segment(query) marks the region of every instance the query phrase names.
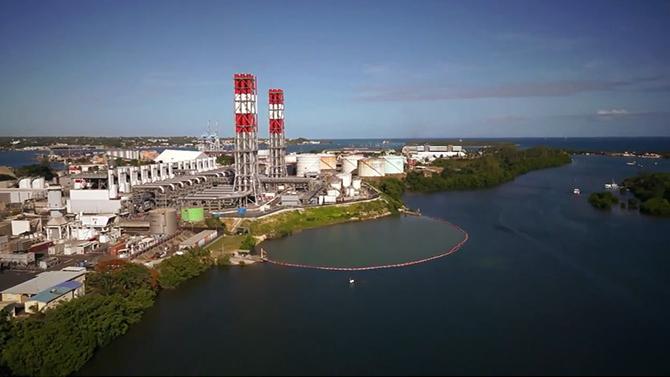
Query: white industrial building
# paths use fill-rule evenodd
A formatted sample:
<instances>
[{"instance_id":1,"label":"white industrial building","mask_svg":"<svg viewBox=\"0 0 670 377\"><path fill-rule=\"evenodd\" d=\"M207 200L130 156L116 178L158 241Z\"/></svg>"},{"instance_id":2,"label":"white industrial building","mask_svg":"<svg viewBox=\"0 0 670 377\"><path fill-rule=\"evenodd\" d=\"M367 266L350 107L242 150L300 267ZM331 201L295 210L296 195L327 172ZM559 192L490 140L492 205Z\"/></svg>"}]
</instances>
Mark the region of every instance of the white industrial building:
<instances>
[{"instance_id":1,"label":"white industrial building","mask_svg":"<svg viewBox=\"0 0 670 377\"><path fill-rule=\"evenodd\" d=\"M162 152L155 158L154 157L154 162L159 163L157 162L169 163L182 162L201 159L205 159L209 157L203 152L201 151L179 150L167 149Z\"/></svg>"}]
</instances>

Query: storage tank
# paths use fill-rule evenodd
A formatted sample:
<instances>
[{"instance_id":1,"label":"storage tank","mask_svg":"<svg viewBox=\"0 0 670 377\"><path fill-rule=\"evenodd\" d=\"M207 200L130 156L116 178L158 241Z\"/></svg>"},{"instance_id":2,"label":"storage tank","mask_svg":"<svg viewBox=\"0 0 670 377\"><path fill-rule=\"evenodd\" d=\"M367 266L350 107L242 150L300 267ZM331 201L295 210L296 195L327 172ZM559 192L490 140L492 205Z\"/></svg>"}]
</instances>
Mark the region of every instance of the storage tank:
<instances>
[{"instance_id":1,"label":"storage tank","mask_svg":"<svg viewBox=\"0 0 670 377\"><path fill-rule=\"evenodd\" d=\"M360 155L350 155L342 157L342 172L345 173L351 173L358 168L358 161L364 158L364 156Z\"/></svg>"},{"instance_id":2,"label":"storage tank","mask_svg":"<svg viewBox=\"0 0 670 377\"><path fill-rule=\"evenodd\" d=\"M183 208L181 211L181 219L184 221L193 223L200 222L204 221L204 209L201 207L194 207L190 208Z\"/></svg>"},{"instance_id":3,"label":"storage tank","mask_svg":"<svg viewBox=\"0 0 670 377\"><path fill-rule=\"evenodd\" d=\"M32 180L32 188L35 189L44 189L45 187L45 178L41 177Z\"/></svg>"},{"instance_id":4,"label":"storage tank","mask_svg":"<svg viewBox=\"0 0 670 377\"><path fill-rule=\"evenodd\" d=\"M335 176L341 180L342 184L343 187L347 187L351 186L352 180L352 175L349 173L339 173Z\"/></svg>"},{"instance_id":5,"label":"storage tank","mask_svg":"<svg viewBox=\"0 0 670 377\"><path fill-rule=\"evenodd\" d=\"M321 168L321 156L317 154L302 154L297 156L297 170L296 175L302 177L306 176L310 174L320 174Z\"/></svg>"},{"instance_id":6,"label":"storage tank","mask_svg":"<svg viewBox=\"0 0 670 377\"><path fill-rule=\"evenodd\" d=\"M362 185L362 180L358 178L356 178L352 180L352 187L356 190L360 190Z\"/></svg>"},{"instance_id":7,"label":"storage tank","mask_svg":"<svg viewBox=\"0 0 670 377\"><path fill-rule=\"evenodd\" d=\"M151 234L165 234L169 235L173 234L177 232L177 213L176 209L172 208L162 208L158 209L155 209L149 212L149 224L150 222L149 230Z\"/></svg>"},{"instance_id":8,"label":"storage tank","mask_svg":"<svg viewBox=\"0 0 670 377\"><path fill-rule=\"evenodd\" d=\"M332 154L322 154L320 158L320 169L323 170L336 170L337 166L337 156Z\"/></svg>"},{"instance_id":9,"label":"storage tank","mask_svg":"<svg viewBox=\"0 0 670 377\"><path fill-rule=\"evenodd\" d=\"M384 177L384 170L385 160L380 158L366 158L358 161L358 175L361 177Z\"/></svg>"},{"instance_id":10,"label":"storage tank","mask_svg":"<svg viewBox=\"0 0 670 377\"><path fill-rule=\"evenodd\" d=\"M338 178L334 178L330 183L330 187L334 189L338 190L342 189L342 183L341 179Z\"/></svg>"},{"instance_id":11,"label":"storage tank","mask_svg":"<svg viewBox=\"0 0 670 377\"><path fill-rule=\"evenodd\" d=\"M404 171L405 159L403 156L393 155L388 155L382 157L384 161L384 172L386 175L391 174L402 174Z\"/></svg>"},{"instance_id":12,"label":"storage tank","mask_svg":"<svg viewBox=\"0 0 670 377\"><path fill-rule=\"evenodd\" d=\"M19 180L19 188L31 189L31 183L32 182L31 178L21 178L23 179Z\"/></svg>"},{"instance_id":13,"label":"storage tank","mask_svg":"<svg viewBox=\"0 0 670 377\"><path fill-rule=\"evenodd\" d=\"M293 153L285 155L285 161L287 164L292 163L297 163L297 154Z\"/></svg>"}]
</instances>

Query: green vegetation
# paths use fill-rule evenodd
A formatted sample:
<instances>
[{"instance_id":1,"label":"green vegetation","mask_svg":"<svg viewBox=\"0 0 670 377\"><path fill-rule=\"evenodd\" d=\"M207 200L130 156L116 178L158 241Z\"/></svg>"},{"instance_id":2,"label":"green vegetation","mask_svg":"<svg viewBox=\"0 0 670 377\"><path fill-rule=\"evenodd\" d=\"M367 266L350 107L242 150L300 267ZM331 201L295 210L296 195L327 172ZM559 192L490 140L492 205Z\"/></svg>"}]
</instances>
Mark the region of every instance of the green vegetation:
<instances>
[{"instance_id":1,"label":"green vegetation","mask_svg":"<svg viewBox=\"0 0 670 377\"><path fill-rule=\"evenodd\" d=\"M405 184L402 180L394 178L383 178L382 180L378 181L371 182L376 188L382 192L384 198L393 208L393 212L397 212L397 210L405 206L403 205L402 196L405 191Z\"/></svg>"},{"instance_id":2,"label":"green vegetation","mask_svg":"<svg viewBox=\"0 0 670 377\"><path fill-rule=\"evenodd\" d=\"M619 203L619 199L610 192L596 192L598 193L593 193L589 196L588 200L590 204L596 208L601 209L611 209L612 205Z\"/></svg>"},{"instance_id":3,"label":"green vegetation","mask_svg":"<svg viewBox=\"0 0 670 377\"><path fill-rule=\"evenodd\" d=\"M283 237L291 234L295 231L347 222L354 220L367 219L382 216L388 214L392 211L392 207L384 200L374 200L374 201L337 206L328 206L312 208L301 210L281 213L261 219L253 221L247 221L247 225L252 235L266 235L271 238Z\"/></svg>"},{"instance_id":4,"label":"green vegetation","mask_svg":"<svg viewBox=\"0 0 670 377\"><path fill-rule=\"evenodd\" d=\"M6 174L0 174L0 181L16 180L14 179L17 179L13 176Z\"/></svg>"},{"instance_id":5,"label":"green vegetation","mask_svg":"<svg viewBox=\"0 0 670 377\"><path fill-rule=\"evenodd\" d=\"M121 261L113 261L98 266L95 272L88 275L86 287L91 292L85 296L63 303L41 314L14 320L9 323L0 322L0 339L2 364L9 368L14 375L57 376L69 375L81 368L93 355L96 349L109 344L112 340L126 332L131 324L138 322L146 309L153 305L156 293L155 275L146 267Z\"/></svg>"},{"instance_id":6,"label":"green vegetation","mask_svg":"<svg viewBox=\"0 0 670 377\"><path fill-rule=\"evenodd\" d=\"M647 214L657 216L670 216L670 173L644 173L637 176L625 179L622 184L630 190L641 203L639 207L641 212Z\"/></svg>"},{"instance_id":7,"label":"green vegetation","mask_svg":"<svg viewBox=\"0 0 670 377\"><path fill-rule=\"evenodd\" d=\"M217 164L222 165L232 165L234 162L234 158L231 156L225 155L221 155L216 158L216 160Z\"/></svg>"},{"instance_id":8,"label":"green vegetation","mask_svg":"<svg viewBox=\"0 0 670 377\"><path fill-rule=\"evenodd\" d=\"M222 250L225 252L241 249L242 242L244 241L245 237L244 235L229 235L220 238L209 246L207 247L209 251L215 252L219 252Z\"/></svg>"},{"instance_id":9,"label":"green vegetation","mask_svg":"<svg viewBox=\"0 0 670 377\"><path fill-rule=\"evenodd\" d=\"M182 255L175 255L160 263L157 268L158 274L158 282L163 289L171 289L175 288L185 281L200 275L203 272L213 263L208 250L204 249L196 248L186 252Z\"/></svg>"},{"instance_id":10,"label":"green vegetation","mask_svg":"<svg viewBox=\"0 0 670 377\"><path fill-rule=\"evenodd\" d=\"M55 176L49 165L48 159L38 164L29 165L18 168L14 171L17 177L25 177L36 176L43 177L47 180L52 180Z\"/></svg>"},{"instance_id":11,"label":"green vegetation","mask_svg":"<svg viewBox=\"0 0 670 377\"><path fill-rule=\"evenodd\" d=\"M138 167L144 165L148 165L152 163L152 161L148 160L142 160L134 159L130 160L119 158L115 158L114 161L115 166L121 167L122 166L134 166Z\"/></svg>"},{"instance_id":12,"label":"green vegetation","mask_svg":"<svg viewBox=\"0 0 670 377\"><path fill-rule=\"evenodd\" d=\"M256 243L256 239L252 236L251 235L247 235L243 240L239 248L239 249L244 250L251 250L255 247Z\"/></svg>"},{"instance_id":13,"label":"green vegetation","mask_svg":"<svg viewBox=\"0 0 670 377\"><path fill-rule=\"evenodd\" d=\"M513 147L503 147L487 149L483 156L473 159L438 159L432 165L443 168L442 172L428 177L419 172L410 172L406 178L406 185L410 191L427 192L476 189L492 187L512 180L519 175L535 170L565 165L571 162L570 155L564 151L542 147L520 150Z\"/></svg>"}]
</instances>

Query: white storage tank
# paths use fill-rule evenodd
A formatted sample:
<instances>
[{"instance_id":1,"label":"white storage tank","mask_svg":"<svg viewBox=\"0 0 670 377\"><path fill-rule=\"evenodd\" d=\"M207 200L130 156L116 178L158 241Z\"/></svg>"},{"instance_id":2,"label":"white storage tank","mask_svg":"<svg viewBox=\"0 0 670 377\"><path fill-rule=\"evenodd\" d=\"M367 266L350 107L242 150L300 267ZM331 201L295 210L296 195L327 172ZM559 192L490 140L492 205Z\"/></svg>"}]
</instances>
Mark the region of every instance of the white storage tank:
<instances>
[{"instance_id":1,"label":"white storage tank","mask_svg":"<svg viewBox=\"0 0 670 377\"><path fill-rule=\"evenodd\" d=\"M393 155L382 156L384 160L384 172L386 175L391 174L402 174L404 171L405 159L403 156Z\"/></svg>"},{"instance_id":2,"label":"white storage tank","mask_svg":"<svg viewBox=\"0 0 670 377\"><path fill-rule=\"evenodd\" d=\"M297 167L296 176L304 177L310 174L320 174L321 168L321 156L317 154L302 154L297 156Z\"/></svg>"},{"instance_id":3,"label":"white storage tank","mask_svg":"<svg viewBox=\"0 0 670 377\"><path fill-rule=\"evenodd\" d=\"M19 180L19 188L31 189L31 183L32 182L31 178L21 178L23 179Z\"/></svg>"},{"instance_id":4,"label":"white storage tank","mask_svg":"<svg viewBox=\"0 0 670 377\"><path fill-rule=\"evenodd\" d=\"M323 170L336 170L337 166L337 156L332 154L322 154L320 160L320 169Z\"/></svg>"},{"instance_id":5,"label":"white storage tank","mask_svg":"<svg viewBox=\"0 0 670 377\"><path fill-rule=\"evenodd\" d=\"M342 183L341 179L337 178L334 178L330 183L330 187L331 187L334 189L338 190L342 189Z\"/></svg>"},{"instance_id":6,"label":"white storage tank","mask_svg":"<svg viewBox=\"0 0 670 377\"><path fill-rule=\"evenodd\" d=\"M44 189L45 187L45 178L41 177L33 180L32 181L32 188L35 189Z\"/></svg>"},{"instance_id":7,"label":"white storage tank","mask_svg":"<svg viewBox=\"0 0 670 377\"><path fill-rule=\"evenodd\" d=\"M354 187L348 187L346 193L348 197L352 197L356 196L356 189L352 188Z\"/></svg>"},{"instance_id":8,"label":"white storage tank","mask_svg":"<svg viewBox=\"0 0 670 377\"><path fill-rule=\"evenodd\" d=\"M366 159L362 159L358 161L358 175L361 177L384 177L384 172L385 160L380 158L368 158Z\"/></svg>"},{"instance_id":9,"label":"white storage tank","mask_svg":"<svg viewBox=\"0 0 670 377\"><path fill-rule=\"evenodd\" d=\"M364 158L364 156L360 155L350 155L346 156L343 156L341 162L342 160L342 172L345 173L349 173L349 174L356 170L358 166L358 161Z\"/></svg>"},{"instance_id":10,"label":"white storage tank","mask_svg":"<svg viewBox=\"0 0 670 377\"><path fill-rule=\"evenodd\" d=\"M362 180L358 178L352 180L352 187L356 190L360 190L362 185Z\"/></svg>"},{"instance_id":11,"label":"white storage tank","mask_svg":"<svg viewBox=\"0 0 670 377\"><path fill-rule=\"evenodd\" d=\"M340 173L335 176L340 179L343 187L347 187L351 186L352 181L352 177L350 173Z\"/></svg>"},{"instance_id":12,"label":"white storage tank","mask_svg":"<svg viewBox=\"0 0 670 377\"><path fill-rule=\"evenodd\" d=\"M299 156L295 153L293 153L285 155L285 161L287 164L290 163L297 163L297 156Z\"/></svg>"}]
</instances>

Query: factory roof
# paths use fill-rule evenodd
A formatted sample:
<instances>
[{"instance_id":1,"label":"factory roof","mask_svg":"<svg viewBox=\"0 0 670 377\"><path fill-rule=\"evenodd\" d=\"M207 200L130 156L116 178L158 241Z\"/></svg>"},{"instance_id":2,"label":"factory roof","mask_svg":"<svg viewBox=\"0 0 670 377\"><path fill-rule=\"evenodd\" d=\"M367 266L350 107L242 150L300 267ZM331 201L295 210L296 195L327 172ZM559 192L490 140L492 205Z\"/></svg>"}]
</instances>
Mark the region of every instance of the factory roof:
<instances>
[{"instance_id":1,"label":"factory roof","mask_svg":"<svg viewBox=\"0 0 670 377\"><path fill-rule=\"evenodd\" d=\"M203 230L180 243L180 246L192 247L198 243L200 241L212 235L213 234L217 234L217 230Z\"/></svg>"},{"instance_id":2,"label":"factory roof","mask_svg":"<svg viewBox=\"0 0 670 377\"><path fill-rule=\"evenodd\" d=\"M5 289L0 293L35 295L51 287L53 287L67 281L75 279L85 274L85 271L75 272L77 271L47 271L39 274L34 278L18 285Z\"/></svg>"},{"instance_id":3,"label":"factory roof","mask_svg":"<svg viewBox=\"0 0 670 377\"><path fill-rule=\"evenodd\" d=\"M48 303L68 293L77 289L82 286L82 283L75 281L67 281L47 289L30 298L31 301L37 301L41 302Z\"/></svg>"},{"instance_id":4,"label":"factory roof","mask_svg":"<svg viewBox=\"0 0 670 377\"><path fill-rule=\"evenodd\" d=\"M161 161L166 163L171 162L175 162L188 161L208 157L205 153L200 151L180 150L166 149L157 156L153 161L157 162Z\"/></svg>"}]
</instances>

